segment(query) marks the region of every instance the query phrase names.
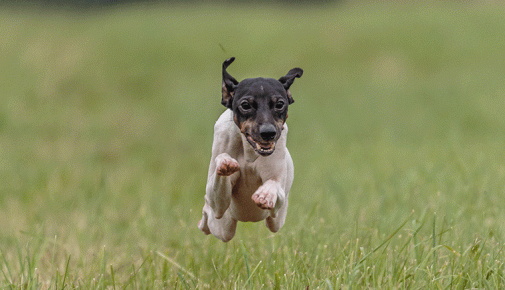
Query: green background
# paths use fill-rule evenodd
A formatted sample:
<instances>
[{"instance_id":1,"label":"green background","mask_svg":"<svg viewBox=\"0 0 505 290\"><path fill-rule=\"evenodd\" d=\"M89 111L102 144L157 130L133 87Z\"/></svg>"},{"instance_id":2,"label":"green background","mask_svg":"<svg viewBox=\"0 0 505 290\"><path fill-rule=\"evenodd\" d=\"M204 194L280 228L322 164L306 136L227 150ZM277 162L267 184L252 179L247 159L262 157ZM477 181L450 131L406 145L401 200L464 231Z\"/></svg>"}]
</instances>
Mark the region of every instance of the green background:
<instances>
[{"instance_id":1,"label":"green background","mask_svg":"<svg viewBox=\"0 0 505 290\"><path fill-rule=\"evenodd\" d=\"M79 287L87 289L307 289L425 289L504 288L505 180L505 80L505 7L498 1L428 1L416 4L355 2L307 6L283 3L254 5L218 4L160 4L124 5L88 10L30 7L1 7L0 22L0 287L18 289L58 289ZM214 123L225 108L220 104L221 63L233 55L237 60L227 69L237 80L259 76L279 78L295 67L304 68L304 75L290 87L295 103L290 106L288 146L296 166L286 225L276 234L270 233L262 223L240 223L235 238L227 244L200 232L196 225L201 216Z\"/></svg>"}]
</instances>

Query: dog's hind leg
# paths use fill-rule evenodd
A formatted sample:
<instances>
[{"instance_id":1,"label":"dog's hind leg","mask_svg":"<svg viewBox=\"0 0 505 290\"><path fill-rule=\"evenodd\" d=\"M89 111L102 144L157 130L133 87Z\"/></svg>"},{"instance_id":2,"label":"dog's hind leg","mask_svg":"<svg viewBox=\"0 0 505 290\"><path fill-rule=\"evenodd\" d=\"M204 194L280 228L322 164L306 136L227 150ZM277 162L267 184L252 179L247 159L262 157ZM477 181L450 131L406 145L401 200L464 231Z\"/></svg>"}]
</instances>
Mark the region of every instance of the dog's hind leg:
<instances>
[{"instance_id":1,"label":"dog's hind leg","mask_svg":"<svg viewBox=\"0 0 505 290\"><path fill-rule=\"evenodd\" d=\"M220 219L216 219L213 212L211 208L206 204L203 209L203 215L202 220L198 223L198 227L206 234L212 234L224 242L228 242L234 237L237 225L237 221L230 216L229 211L226 211L224 215Z\"/></svg>"},{"instance_id":2,"label":"dog's hind leg","mask_svg":"<svg viewBox=\"0 0 505 290\"><path fill-rule=\"evenodd\" d=\"M265 222L267 227L270 231L275 233L276 232L280 230L284 224L286 218L288 203L287 197L283 205L277 212L275 217L270 216L266 218Z\"/></svg>"}]
</instances>

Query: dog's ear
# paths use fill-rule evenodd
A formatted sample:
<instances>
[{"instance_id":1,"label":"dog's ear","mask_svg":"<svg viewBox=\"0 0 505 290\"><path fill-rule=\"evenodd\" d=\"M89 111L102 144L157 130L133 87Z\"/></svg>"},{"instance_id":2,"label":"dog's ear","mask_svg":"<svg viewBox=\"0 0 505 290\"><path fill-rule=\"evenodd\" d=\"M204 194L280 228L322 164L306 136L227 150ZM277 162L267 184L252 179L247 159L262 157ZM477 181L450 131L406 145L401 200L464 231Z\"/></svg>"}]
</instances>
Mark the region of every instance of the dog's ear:
<instances>
[{"instance_id":1,"label":"dog's ear","mask_svg":"<svg viewBox=\"0 0 505 290\"><path fill-rule=\"evenodd\" d=\"M223 80L222 83L222 99L221 103L226 107L231 109L232 107L233 97L234 91L237 85L238 85L238 81L229 74L226 70L227 68L235 59L236 58L232 57L223 62L222 69Z\"/></svg>"},{"instance_id":2,"label":"dog's ear","mask_svg":"<svg viewBox=\"0 0 505 290\"><path fill-rule=\"evenodd\" d=\"M294 101L289 90L290 87L294 81L295 78L300 78L303 74L303 70L300 68L292 68L288 73L288 74L282 77L278 80L284 87L287 93L288 101L291 105Z\"/></svg>"}]
</instances>

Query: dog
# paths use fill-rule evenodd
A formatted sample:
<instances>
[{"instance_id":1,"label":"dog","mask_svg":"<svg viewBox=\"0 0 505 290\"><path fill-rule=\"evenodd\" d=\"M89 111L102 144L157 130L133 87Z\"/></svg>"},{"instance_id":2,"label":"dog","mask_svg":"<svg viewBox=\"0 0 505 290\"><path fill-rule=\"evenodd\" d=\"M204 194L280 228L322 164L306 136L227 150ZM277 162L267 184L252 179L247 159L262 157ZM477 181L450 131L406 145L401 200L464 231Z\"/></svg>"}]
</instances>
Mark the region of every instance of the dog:
<instances>
[{"instance_id":1,"label":"dog","mask_svg":"<svg viewBox=\"0 0 505 290\"><path fill-rule=\"evenodd\" d=\"M288 129L285 123L288 116L288 106L294 102L290 89L294 79L302 77L303 69L293 68L284 76L277 80L272 78L249 78L239 82L225 70L236 59L232 57L224 61L222 68L222 103L227 109L219 118L214 127L214 135L211 160L209 168L202 218L197 227L206 234L212 234L224 242L230 241L235 235L237 221L246 222L257 222L266 219L266 226L272 232L276 232L284 225L288 204L288 197L294 177L294 168L292 159L286 145Z\"/></svg>"}]
</instances>

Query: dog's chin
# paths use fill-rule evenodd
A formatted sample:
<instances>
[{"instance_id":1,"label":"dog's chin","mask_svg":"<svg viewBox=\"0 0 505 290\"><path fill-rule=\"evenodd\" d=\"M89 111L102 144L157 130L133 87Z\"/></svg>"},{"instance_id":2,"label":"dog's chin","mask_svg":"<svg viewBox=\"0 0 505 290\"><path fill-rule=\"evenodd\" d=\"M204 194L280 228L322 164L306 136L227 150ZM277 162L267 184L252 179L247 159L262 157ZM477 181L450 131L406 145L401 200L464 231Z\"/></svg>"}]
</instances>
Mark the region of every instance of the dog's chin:
<instances>
[{"instance_id":1,"label":"dog's chin","mask_svg":"<svg viewBox=\"0 0 505 290\"><path fill-rule=\"evenodd\" d=\"M274 151L275 149L275 142L270 142L264 143L256 142L250 135L246 134L246 139L256 152L262 156L267 156L271 155Z\"/></svg>"}]
</instances>

